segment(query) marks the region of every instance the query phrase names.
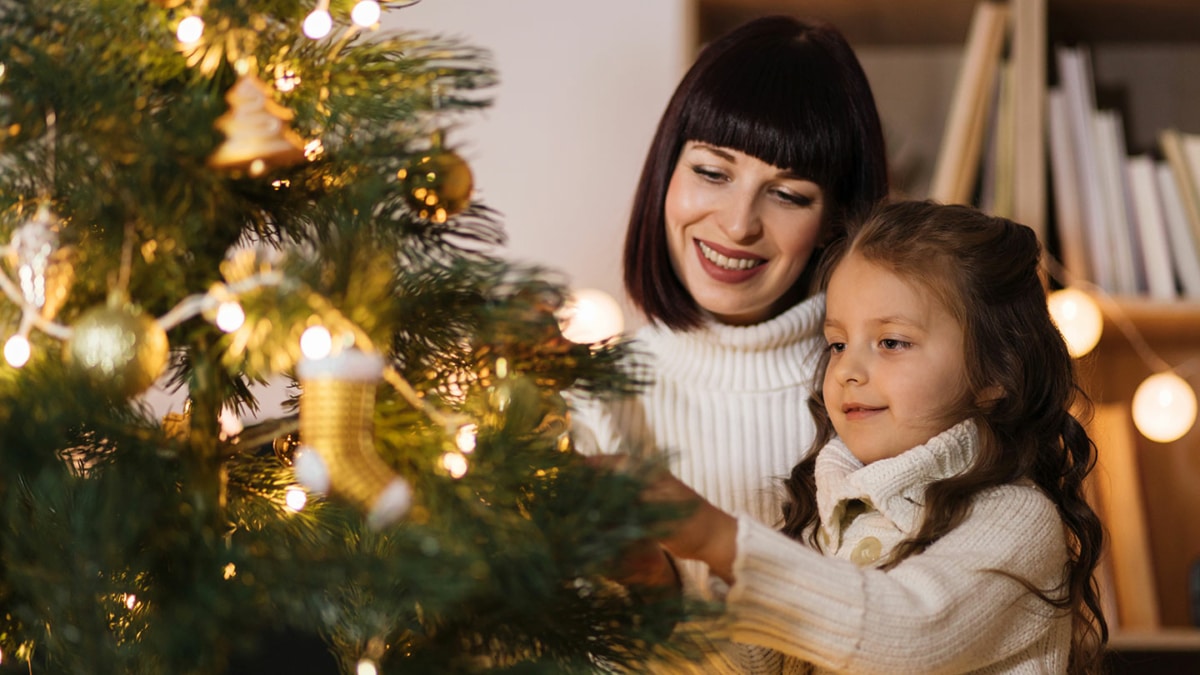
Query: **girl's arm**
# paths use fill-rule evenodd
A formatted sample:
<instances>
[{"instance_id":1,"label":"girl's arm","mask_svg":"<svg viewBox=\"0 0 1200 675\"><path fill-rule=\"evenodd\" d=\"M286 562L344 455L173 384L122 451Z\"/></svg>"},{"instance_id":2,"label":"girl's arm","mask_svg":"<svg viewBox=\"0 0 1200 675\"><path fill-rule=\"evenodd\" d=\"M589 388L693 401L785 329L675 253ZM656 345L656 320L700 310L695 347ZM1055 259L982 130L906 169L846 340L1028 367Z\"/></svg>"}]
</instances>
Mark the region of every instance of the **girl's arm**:
<instances>
[{"instance_id":1,"label":"girl's arm","mask_svg":"<svg viewBox=\"0 0 1200 675\"><path fill-rule=\"evenodd\" d=\"M923 552L886 571L860 568L847 561L827 557L749 518L738 521L732 588L727 600L736 641L766 646L826 668L864 673L960 672L1001 664L1005 670L1024 667L1033 672L1066 672L1072 621L1067 615L1038 598L1013 577L1022 578L1053 595L1062 578L1067 552L1062 524L1052 503L1033 487L1005 486L979 496L967 521Z\"/></svg>"}]
</instances>

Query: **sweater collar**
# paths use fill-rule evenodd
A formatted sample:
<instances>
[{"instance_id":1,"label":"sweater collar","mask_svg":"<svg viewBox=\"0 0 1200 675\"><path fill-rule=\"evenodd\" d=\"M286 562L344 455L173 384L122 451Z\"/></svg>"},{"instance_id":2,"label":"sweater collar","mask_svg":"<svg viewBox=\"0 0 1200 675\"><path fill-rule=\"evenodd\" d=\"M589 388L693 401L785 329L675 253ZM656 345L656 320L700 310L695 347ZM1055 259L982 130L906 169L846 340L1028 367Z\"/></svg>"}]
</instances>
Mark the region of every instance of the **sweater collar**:
<instances>
[{"instance_id":1,"label":"sweater collar","mask_svg":"<svg viewBox=\"0 0 1200 675\"><path fill-rule=\"evenodd\" d=\"M817 503L822 527L836 542L840 536L841 520L848 503L859 500L880 513L906 535L911 535L921 524L925 489L932 482L960 474L971 465L978 453L978 436L974 421L963 421L929 440L894 457L880 460L864 466L849 450L839 438L832 439L820 452L816 460L815 477L817 488Z\"/></svg>"},{"instance_id":2,"label":"sweater collar","mask_svg":"<svg viewBox=\"0 0 1200 675\"><path fill-rule=\"evenodd\" d=\"M770 320L747 326L736 326L719 323L709 315L700 328L684 332L674 331L657 324L647 325L636 337L653 356L653 373L658 377L700 386L736 390L768 390L810 385L824 316L824 294L816 294Z\"/></svg>"}]
</instances>

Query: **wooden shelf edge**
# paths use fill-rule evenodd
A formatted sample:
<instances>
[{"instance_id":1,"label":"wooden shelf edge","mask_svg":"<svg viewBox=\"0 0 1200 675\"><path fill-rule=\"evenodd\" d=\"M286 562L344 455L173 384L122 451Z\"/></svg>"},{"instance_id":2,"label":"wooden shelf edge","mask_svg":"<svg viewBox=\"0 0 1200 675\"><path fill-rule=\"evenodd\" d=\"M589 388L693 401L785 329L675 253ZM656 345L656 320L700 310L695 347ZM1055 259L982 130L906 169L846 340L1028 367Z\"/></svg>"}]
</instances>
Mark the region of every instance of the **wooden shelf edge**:
<instances>
[{"instance_id":1,"label":"wooden shelf edge","mask_svg":"<svg viewBox=\"0 0 1200 675\"><path fill-rule=\"evenodd\" d=\"M1200 629L1194 628L1178 627L1180 628L1163 628L1150 631L1114 631L1110 636L1109 649L1115 651L1200 651Z\"/></svg>"}]
</instances>

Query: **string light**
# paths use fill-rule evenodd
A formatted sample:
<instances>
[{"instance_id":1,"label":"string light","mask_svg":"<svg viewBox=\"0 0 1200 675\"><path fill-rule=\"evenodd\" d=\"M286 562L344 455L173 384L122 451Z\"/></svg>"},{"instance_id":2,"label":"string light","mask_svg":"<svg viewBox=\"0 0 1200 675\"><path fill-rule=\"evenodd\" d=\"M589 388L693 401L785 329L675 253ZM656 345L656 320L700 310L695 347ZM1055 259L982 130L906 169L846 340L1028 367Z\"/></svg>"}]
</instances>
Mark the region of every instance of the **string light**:
<instances>
[{"instance_id":1,"label":"string light","mask_svg":"<svg viewBox=\"0 0 1200 675\"><path fill-rule=\"evenodd\" d=\"M1139 384L1130 403L1135 428L1146 438L1163 443L1174 442L1193 428L1197 413L1196 395L1189 384L1151 348L1148 342L1120 306L1101 288L1087 281L1075 280L1071 287L1050 293L1047 299L1051 314L1063 335L1072 356L1077 357L1090 352L1098 342L1103 328L1103 319L1106 315L1126 338L1133 349L1153 373ZM1061 282L1075 277L1052 257L1046 256L1045 260L1052 276Z\"/></svg>"},{"instance_id":2,"label":"string light","mask_svg":"<svg viewBox=\"0 0 1200 675\"><path fill-rule=\"evenodd\" d=\"M182 19L177 27L176 36L179 41L185 45L190 45L200 40L203 35L205 25L202 18L196 15L192 15Z\"/></svg>"},{"instance_id":3,"label":"string light","mask_svg":"<svg viewBox=\"0 0 1200 675\"><path fill-rule=\"evenodd\" d=\"M461 478L468 471L468 462L466 456L458 452L448 452L442 455L442 465L453 478Z\"/></svg>"},{"instance_id":4,"label":"string light","mask_svg":"<svg viewBox=\"0 0 1200 675\"><path fill-rule=\"evenodd\" d=\"M227 333L233 332L239 329L244 323L245 319L245 315L244 311L239 303L235 301L228 301L220 304L217 310L216 318L215 322L218 328Z\"/></svg>"},{"instance_id":5,"label":"string light","mask_svg":"<svg viewBox=\"0 0 1200 675\"><path fill-rule=\"evenodd\" d=\"M559 314L558 320L563 337L573 342L587 344L602 342L620 334L624 327L624 317L619 305L609 294L597 289L578 289L571 293Z\"/></svg>"},{"instance_id":6,"label":"string light","mask_svg":"<svg viewBox=\"0 0 1200 675\"><path fill-rule=\"evenodd\" d=\"M1088 353L1098 344L1103 328L1103 318L1100 308L1088 294L1075 288L1067 288L1050 293L1047 300L1051 316L1067 344L1068 350L1072 357L1078 358Z\"/></svg>"},{"instance_id":7,"label":"string light","mask_svg":"<svg viewBox=\"0 0 1200 675\"><path fill-rule=\"evenodd\" d=\"M328 5L327 0L322 0L318 7L311 12L305 19L303 23L303 31L306 36L314 40L323 38L329 34L332 29L332 18L328 10Z\"/></svg>"},{"instance_id":8,"label":"string light","mask_svg":"<svg viewBox=\"0 0 1200 675\"><path fill-rule=\"evenodd\" d=\"M1197 411L1197 400L1194 392L1185 380L1172 372L1160 372L1145 379L1135 391L1132 402L1132 414L1135 425L1142 434L1151 440L1166 443L1177 440L1189 431L1195 422Z\"/></svg>"},{"instance_id":9,"label":"string light","mask_svg":"<svg viewBox=\"0 0 1200 675\"><path fill-rule=\"evenodd\" d=\"M470 454L475 450L477 443L477 433L478 427L474 424L467 424L462 426L457 430L455 438L456 446L461 453Z\"/></svg>"},{"instance_id":10,"label":"string light","mask_svg":"<svg viewBox=\"0 0 1200 675\"><path fill-rule=\"evenodd\" d=\"M381 9L379 3L374 0L362 0L353 7L351 14L351 19L356 25L364 28L374 26L379 20L381 16Z\"/></svg>"},{"instance_id":11,"label":"string light","mask_svg":"<svg viewBox=\"0 0 1200 675\"><path fill-rule=\"evenodd\" d=\"M308 497L307 492L302 488L298 486L291 486L286 489L285 494L285 504L288 509L294 512L298 512L304 509L307 503Z\"/></svg>"},{"instance_id":12,"label":"string light","mask_svg":"<svg viewBox=\"0 0 1200 675\"><path fill-rule=\"evenodd\" d=\"M31 346L27 338L19 333L9 338L6 342L4 348L4 356L7 363L14 368L20 368L27 363L31 355Z\"/></svg>"},{"instance_id":13,"label":"string light","mask_svg":"<svg viewBox=\"0 0 1200 675\"><path fill-rule=\"evenodd\" d=\"M306 358L313 360L323 359L330 355L333 343L332 336L327 328L321 325L316 325L308 328L303 333L300 340L301 351Z\"/></svg>"}]
</instances>

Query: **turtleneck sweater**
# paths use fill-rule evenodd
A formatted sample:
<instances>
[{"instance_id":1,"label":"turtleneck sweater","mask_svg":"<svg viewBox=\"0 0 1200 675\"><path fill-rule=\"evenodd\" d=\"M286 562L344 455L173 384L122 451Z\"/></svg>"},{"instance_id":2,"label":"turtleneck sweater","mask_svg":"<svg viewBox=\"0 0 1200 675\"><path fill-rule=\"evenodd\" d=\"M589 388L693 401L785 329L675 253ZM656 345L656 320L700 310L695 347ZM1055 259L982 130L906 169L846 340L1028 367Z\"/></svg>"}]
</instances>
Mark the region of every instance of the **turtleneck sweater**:
<instances>
[{"instance_id":1,"label":"turtleneck sweater","mask_svg":"<svg viewBox=\"0 0 1200 675\"><path fill-rule=\"evenodd\" d=\"M1055 594L1060 592L1068 550L1065 528L1053 502L1028 480L994 487L978 493L965 520L922 552L908 557L889 570L878 569L896 545L916 532L925 518L924 491L931 482L959 474L972 464L979 450L974 423L964 422L897 456L864 465L836 438L818 454L815 472L823 554L751 519L739 518L733 585L727 598L734 641L776 649L782 660L759 651L754 662L742 659L744 673L930 673L1025 674L1066 672L1072 629L1071 616L1034 595L1019 579Z\"/></svg>"},{"instance_id":2,"label":"turtleneck sweater","mask_svg":"<svg viewBox=\"0 0 1200 675\"><path fill-rule=\"evenodd\" d=\"M772 527L781 521L782 481L809 450L816 432L807 404L822 339L824 295L814 296L768 321L748 326L724 325L709 317L698 330L679 332L652 323L634 334L635 366L651 383L638 396L609 401L574 400L571 424L577 447L584 452L667 453L673 473L712 503L730 513L747 515Z\"/></svg>"}]
</instances>

